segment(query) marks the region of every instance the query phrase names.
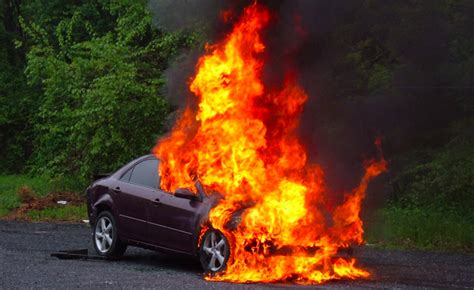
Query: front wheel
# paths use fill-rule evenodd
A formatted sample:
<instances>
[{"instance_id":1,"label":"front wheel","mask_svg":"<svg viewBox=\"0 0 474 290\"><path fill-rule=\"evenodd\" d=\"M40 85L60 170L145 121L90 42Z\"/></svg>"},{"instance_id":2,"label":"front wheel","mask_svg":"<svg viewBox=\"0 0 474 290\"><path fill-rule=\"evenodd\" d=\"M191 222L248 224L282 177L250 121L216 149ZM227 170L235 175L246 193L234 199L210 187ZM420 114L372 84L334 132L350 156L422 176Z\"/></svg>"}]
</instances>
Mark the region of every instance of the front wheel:
<instances>
[{"instance_id":1,"label":"front wheel","mask_svg":"<svg viewBox=\"0 0 474 290\"><path fill-rule=\"evenodd\" d=\"M214 274L223 271L226 267L227 262L230 256L230 247L227 239L222 232L214 229L211 229L207 231L203 237L202 242L200 249L200 261L203 268L206 273Z\"/></svg>"},{"instance_id":2,"label":"front wheel","mask_svg":"<svg viewBox=\"0 0 474 290\"><path fill-rule=\"evenodd\" d=\"M114 217L111 213L107 211L102 211L98 216L94 225L93 230L93 241L94 247L98 255L103 256L108 259L116 259L121 257L124 253L127 247L124 243L119 240L117 233L117 229Z\"/></svg>"}]
</instances>

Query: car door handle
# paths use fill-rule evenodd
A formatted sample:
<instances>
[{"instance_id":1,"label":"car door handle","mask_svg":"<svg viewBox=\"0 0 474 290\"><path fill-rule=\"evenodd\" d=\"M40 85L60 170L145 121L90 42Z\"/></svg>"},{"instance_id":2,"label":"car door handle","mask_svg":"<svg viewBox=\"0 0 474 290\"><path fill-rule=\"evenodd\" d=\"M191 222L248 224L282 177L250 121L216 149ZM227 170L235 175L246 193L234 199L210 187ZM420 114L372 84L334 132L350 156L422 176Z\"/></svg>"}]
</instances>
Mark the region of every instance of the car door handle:
<instances>
[{"instance_id":1,"label":"car door handle","mask_svg":"<svg viewBox=\"0 0 474 290\"><path fill-rule=\"evenodd\" d=\"M116 193L120 193L121 191L120 187L116 187L116 188L112 190Z\"/></svg>"},{"instance_id":2,"label":"car door handle","mask_svg":"<svg viewBox=\"0 0 474 290\"><path fill-rule=\"evenodd\" d=\"M157 198L153 201L151 202L156 205L162 204L161 203L161 202L159 198Z\"/></svg>"}]
</instances>

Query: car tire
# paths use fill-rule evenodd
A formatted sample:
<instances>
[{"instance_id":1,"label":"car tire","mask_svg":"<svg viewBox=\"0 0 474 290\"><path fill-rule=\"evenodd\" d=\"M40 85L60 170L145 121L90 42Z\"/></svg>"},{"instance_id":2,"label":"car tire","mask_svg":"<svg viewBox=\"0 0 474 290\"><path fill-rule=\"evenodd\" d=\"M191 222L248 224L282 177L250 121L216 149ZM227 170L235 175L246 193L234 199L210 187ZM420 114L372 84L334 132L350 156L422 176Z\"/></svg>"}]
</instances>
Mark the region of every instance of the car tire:
<instances>
[{"instance_id":1,"label":"car tire","mask_svg":"<svg viewBox=\"0 0 474 290\"><path fill-rule=\"evenodd\" d=\"M215 274L224 271L227 265L230 255L230 247L229 243L227 239L223 233L217 230L213 229L209 229L203 236L199 252L200 261L203 269L205 273L211 274Z\"/></svg>"},{"instance_id":2,"label":"car tire","mask_svg":"<svg viewBox=\"0 0 474 290\"><path fill-rule=\"evenodd\" d=\"M102 211L97 217L92 230L92 236L93 244L97 254L106 258L107 259L117 259L123 256L126 250L127 245L118 239L117 228L115 220L112 214L108 211Z\"/></svg>"}]
</instances>

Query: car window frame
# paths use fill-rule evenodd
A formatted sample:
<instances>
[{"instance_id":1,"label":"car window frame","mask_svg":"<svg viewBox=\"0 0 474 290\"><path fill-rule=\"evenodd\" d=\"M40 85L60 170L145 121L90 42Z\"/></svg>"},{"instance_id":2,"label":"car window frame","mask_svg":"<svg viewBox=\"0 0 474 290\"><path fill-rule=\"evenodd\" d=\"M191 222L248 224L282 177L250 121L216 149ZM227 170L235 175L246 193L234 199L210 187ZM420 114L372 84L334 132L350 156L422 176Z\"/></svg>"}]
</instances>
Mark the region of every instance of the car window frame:
<instances>
[{"instance_id":1,"label":"car window frame","mask_svg":"<svg viewBox=\"0 0 474 290\"><path fill-rule=\"evenodd\" d=\"M133 172L135 169L135 167L144 162L148 161L152 161L154 160L158 162L158 164L157 171L158 169L161 161L159 159L153 158L146 158L148 159L141 160L132 165L131 167L122 174L119 180L123 182L137 186L143 187L144 188L156 190L160 190L161 177L159 173L160 172L156 172L158 177L157 179L157 183L154 188L143 184L141 184L131 182L131 177L133 176ZM121 179L122 177L126 175L130 171L132 171L130 175L129 181L125 181Z\"/></svg>"},{"instance_id":2,"label":"car window frame","mask_svg":"<svg viewBox=\"0 0 474 290\"><path fill-rule=\"evenodd\" d=\"M134 169L136 164L139 164L137 163L129 167L119 178L119 181L127 183L130 183L131 175L132 177L133 171ZM123 177L128 174L129 172L130 174L130 175L127 181L123 180Z\"/></svg>"}]
</instances>

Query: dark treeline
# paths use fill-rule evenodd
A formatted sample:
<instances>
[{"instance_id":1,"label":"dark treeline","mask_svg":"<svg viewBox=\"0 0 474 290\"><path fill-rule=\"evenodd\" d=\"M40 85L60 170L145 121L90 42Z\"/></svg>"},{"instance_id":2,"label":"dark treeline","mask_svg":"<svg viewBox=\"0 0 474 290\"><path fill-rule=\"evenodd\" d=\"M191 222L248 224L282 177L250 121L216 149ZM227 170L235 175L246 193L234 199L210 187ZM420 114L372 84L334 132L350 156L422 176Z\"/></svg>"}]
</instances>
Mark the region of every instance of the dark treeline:
<instances>
[{"instance_id":1,"label":"dark treeline","mask_svg":"<svg viewBox=\"0 0 474 290\"><path fill-rule=\"evenodd\" d=\"M474 225L474 173L474 0L419 1L415 0L382 1L366 0L268 0L277 20L266 34L268 57L265 81L269 84L279 84L282 76L277 74L288 59L299 74L300 82L310 97L302 117L300 131L311 159L324 165L329 183L333 190L342 192L354 186L360 176L362 160L372 156L374 136L382 136L385 155L390 163L390 172L373 188L389 201L388 218L413 215L413 224L426 223L422 218L442 217L452 223ZM164 133L168 116L184 99L186 82L193 73L193 65L202 50L202 42L217 40L227 27L219 24L219 10L240 6L251 1L186 0L118 1L0 0L0 173L77 176L86 179L95 173L113 170L134 157L149 152L159 135ZM462 232L456 241L462 240L472 249L473 235ZM399 211L408 208L430 208L434 212ZM433 224L443 224L434 218ZM437 243L431 239L426 245ZM396 232L401 238L406 233Z\"/></svg>"},{"instance_id":2,"label":"dark treeline","mask_svg":"<svg viewBox=\"0 0 474 290\"><path fill-rule=\"evenodd\" d=\"M270 60L277 64L289 59L300 75L300 81L310 97L303 114L300 131L311 158L324 166L329 187L336 192L344 192L356 185L361 175L361 163L374 155L373 142L376 136L382 136L384 153L390 164L389 172L370 187L363 214L368 222L383 220L382 226L368 226L369 236L391 242L425 247L474 249L474 234L469 233L474 227L474 116L474 1L418 1L412 0L380 1L358 0L348 1L328 0L312 1L304 0L270 1L280 20L268 37ZM268 77L270 82L279 83L279 76L274 74L274 66L270 66ZM386 207L381 212L373 211L383 205ZM303 32L294 31L298 24ZM336 194L334 199L341 199L343 195Z\"/></svg>"},{"instance_id":3,"label":"dark treeline","mask_svg":"<svg viewBox=\"0 0 474 290\"><path fill-rule=\"evenodd\" d=\"M337 190L345 190L357 182L361 160L370 156L374 136L383 136L384 151L391 164L388 176L391 184L383 191L388 192L393 200L403 200L409 196L409 203L431 202L435 199L443 203L451 203L473 206L474 187L470 184L473 177L474 142L473 138L474 94L474 1L368 1L364 0L344 1L300 1L283 1L278 8L285 27L294 20L293 14L300 15L299 22L305 33L296 49L290 50L301 77L301 82L311 97L303 115L301 132L308 146L311 157L326 165L330 184ZM274 46L281 46L281 37L274 33ZM295 43L291 39L295 34L286 33L286 43ZM284 49L275 59L285 59Z\"/></svg>"},{"instance_id":4,"label":"dark treeline","mask_svg":"<svg viewBox=\"0 0 474 290\"><path fill-rule=\"evenodd\" d=\"M454 1L450 0L428 1L405 0L389 1L357 0L284 0L276 1L268 0L279 21L271 30L267 37L270 64L266 75L268 83L279 84L283 74L274 74L279 66L296 67L301 83L310 97L302 117L300 132L307 147L310 159L321 163L325 169L328 186L336 193L333 198L340 201L344 192L353 188L360 178L362 161L374 155L374 140L376 136L382 136L384 153L390 164L389 172L371 185L363 214L367 220L385 221L382 227L369 227L369 234L374 238L427 247L450 248L463 247L472 251L474 244L474 234L468 234L474 227L474 115L474 1L466 0ZM380 216L373 220L374 209L386 205Z\"/></svg>"}]
</instances>

